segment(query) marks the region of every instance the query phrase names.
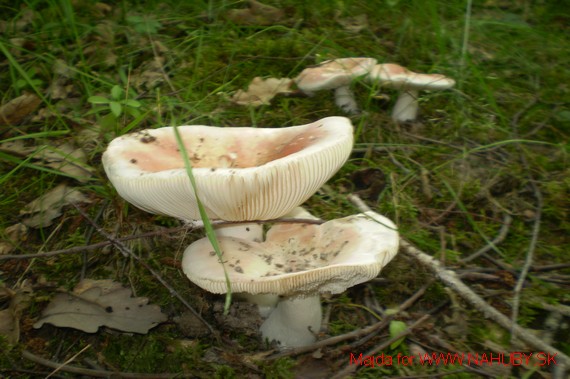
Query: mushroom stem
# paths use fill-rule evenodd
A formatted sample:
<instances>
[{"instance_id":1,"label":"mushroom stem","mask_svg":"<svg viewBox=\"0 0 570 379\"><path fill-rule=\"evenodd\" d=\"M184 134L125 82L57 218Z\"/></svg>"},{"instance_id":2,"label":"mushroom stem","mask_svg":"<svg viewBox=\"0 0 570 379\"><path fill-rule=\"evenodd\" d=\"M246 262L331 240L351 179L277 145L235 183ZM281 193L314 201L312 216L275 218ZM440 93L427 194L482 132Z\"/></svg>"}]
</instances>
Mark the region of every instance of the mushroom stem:
<instances>
[{"instance_id":1,"label":"mushroom stem","mask_svg":"<svg viewBox=\"0 0 570 379\"><path fill-rule=\"evenodd\" d=\"M241 223L239 224L234 224L218 225L214 227L215 231L217 237L230 237L241 238L249 241L260 242L263 240L263 225L256 223Z\"/></svg>"},{"instance_id":2,"label":"mushroom stem","mask_svg":"<svg viewBox=\"0 0 570 379\"><path fill-rule=\"evenodd\" d=\"M271 341L275 340L283 348L305 346L313 343L316 339L315 335L321 327L322 313L319 295L307 297L290 297L282 299L277 306L261 326L260 330L264 339Z\"/></svg>"},{"instance_id":3,"label":"mushroom stem","mask_svg":"<svg viewBox=\"0 0 570 379\"><path fill-rule=\"evenodd\" d=\"M334 93L335 99L335 103L340 109L349 114L355 114L359 113L359 108L354 97L354 94L348 85L347 86L343 86L336 88Z\"/></svg>"},{"instance_id":4,"label":"mushroom stem","mask_svg":"<svg viewBox=\"0 0 570 379\"><path fill-rule=\"evenodd\" d=\"M392 119L395 121L403 122L416 120L417 115L419 106L417 98L418 100L419 91L414 89L408 89L400 92L399 96L395 105L392 112Z\"/></svg>"},{"instance_id":5,"label":"mushroom stem","mask_svg":"<svg viewBox=\"0 0 570 379\"><path fill-rule=\"evenodd\" d=\"M239 293L240 297L250 303L257 304L259 313L262 318L267 318L272 312L275 308L279 300L279 296L275 294L257 294Z\"/></svg>"}]
</instances>

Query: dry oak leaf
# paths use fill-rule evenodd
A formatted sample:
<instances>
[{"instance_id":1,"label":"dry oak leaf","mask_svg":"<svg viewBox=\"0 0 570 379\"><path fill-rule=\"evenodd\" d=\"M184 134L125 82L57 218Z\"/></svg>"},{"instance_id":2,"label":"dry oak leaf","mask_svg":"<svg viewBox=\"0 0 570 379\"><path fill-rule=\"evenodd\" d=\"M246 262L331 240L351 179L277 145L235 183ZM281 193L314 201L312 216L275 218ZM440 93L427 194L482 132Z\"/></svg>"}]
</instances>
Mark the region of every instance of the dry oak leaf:
<instances>
[{"instance_id":1,"label":"dry oak leaf","mask_svg":"<svg viewBox=\"0 0 570 379\"><path fill-rule=\"evenodd\" d=\"M255 77L248 87L247 91L239 90L232 96L231 101L240 105L245 105L260 106L265 104L269 104L274 97L279 94L287 94L292 93L291 86L294 80L287 78L271 78L263 79L260 77Z\"/></svg>"},{"instance_id":2,"label":"dry oak leaf","mask_svg":"<svg viewBox=\"0 0 570 379\"><path fill-rule=\"evenodd\" d=\"M278 23L284 19L285 15L284 11L278 8L264 4L255 0L249 0L248 3L249 8L239 9L232 9L225 13L226 19L238 25L254 25L263 26L272 25Z\"/></svg>"},{"instance_id":3,"label":"dry oak leaf","mask_svg":"<svg viewBox=\"0 0 570 379\"><path fill-rule=\"evenodd\" d=\"M19 123L39 106L41 102L40 98L34 94L24 93L24 94L11 100L0 107L0 125L14 125Z\"/></svg>"},{"instance_id":4,"label":"dry oak leaf","mask_svg":"<svg viewBox=\"0 0 570 379\"><path fill-rule=\"evenodd\" d=\"M162 313L158 305L148 304L148 299L141 297L133 298L130 290L111 280L95 280L85 279L76 286L72 292L57 294L44 311L41 318L34 324L34 328L40 328L43 324L48 323L58 327L69 327L89 333L95 333L102 326L125 332L144 334L150 329L167 320L167 316Z\"/></svg>"},{"instance_id":5,"label":"dry oak leaf","mask_svg":"<svg viewBox=\"0 0 570 379\"><path fill-rule=\"evenodd\" d=\"M29 305L30 295L32 291L30 287L24 283L20 288L13 290L4 286L0 286L0 307L4 302L8 303L8 308L0 310L0 336L5 337L8 343L12 345L18 343L20 335L20 320L22 313Z\"/></svg>"},{"instance_id":6,"label":"dry oak leaf","mask_svg":"<svg viewBox=\"0 0 570 379\"><path fill-rule=\"evenodd\" d=\"M76 188L68 186L64 184L61 184L40 197L26 205L20 212L20 215L28 216L21 222L29 227L35 228L40 227L46 227L52 224L53 220L61 215L64 206L76 203L90 203L91 201L81 192Z\"/></svg>"}]
</instances>

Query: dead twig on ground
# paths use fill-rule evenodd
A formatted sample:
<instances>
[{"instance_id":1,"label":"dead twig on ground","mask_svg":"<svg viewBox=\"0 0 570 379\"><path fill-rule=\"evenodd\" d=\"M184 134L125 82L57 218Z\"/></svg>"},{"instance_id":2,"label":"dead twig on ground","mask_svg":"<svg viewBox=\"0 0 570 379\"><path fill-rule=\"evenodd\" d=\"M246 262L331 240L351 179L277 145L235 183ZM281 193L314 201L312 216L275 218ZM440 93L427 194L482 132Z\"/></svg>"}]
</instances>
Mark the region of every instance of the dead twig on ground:
<instances>
[{"instance_id":1,"label":"dead twig on ground","mask_svg":"<svg viewBox=\"0 0 570 379\"><path fill-rule=\"evenodd\" d=\"M431 256L415 247L405 239L401 238L400 245L403 251L434 273L444 284L452 289L462 297L466 301L472 305L486 317L492 320L505 329L510 330L513 335L539 351L549 352L553 356L555 353L558 362L566 366L566 369L570 368L570 357L554 347L546 343L531 332L515 323L486 302L459 279L455 272L447 269ZM371 210L357 195L349 194L348 199L353 203L363 212Z\"/></svg>"},{"instance_id":2,"label":"dead twig on ground","mask_svg":"<svg viewBox=\"0 0 570 379\"><path fill-rule=\"evenodd\" d=\"M101 378L120 378L151 379L149 378L158 379L193 377L196 375L188 375L177 373L156 374L134 373L90 369L67 365L49 360L38 356L27 350L22 350L22 357L40 365L61 371L69 373Z\"/></svg>"},{"instance_id":3,"label":"dead twig on ground","mask_svg":"<svg viewBox=\"0 0 570 379\"><path fill-rule=\"evenodd\" d=\"M471 261L475 259L485 253L496 248L496 245L502 242L506 237L510 228L513 219L509 214L505 214L505 216L503 220L503 224L500 229L498 235L488 244L479 250L472 254L464 258L460 259L460 262L466 263Z\"/></svg>"},{"instance_id":4,"label":"dead twig on ground","mask_svg":"<svg viewBox=\"0 0 570 379\"><path fill-rule=\"evenodd\" d=\"M542 194L532 175L530 166L524 154L524 151L520 144L516 144L520 154L520 159L525 169L529 173L530 179L530 184L537 202L535 218L531 235L531 239L525 257L525 261L522 269L514 289L512 311L511 318L513 327L517 324L518 314L520 303L520 296L524 282L532 264L540 230L543 202ZM513 139L518 139L519 135L518 130L518 124L521 117L538 102L538 98L534 97L526 106L514 115L511 122ZM511 340L515 337L511 328Z\"/></svg>"},{"instance_id":5,"label":"dead twig on ground","mask_svg":"<svg viewBox=\"0 0 570 379\"><path fill-rule=\"evenodd\" d=\"M39 253L25 254L20 254L0 255L0 261L14 259L24 259L43 258L60 255L74 254L94 250L113 245L111 240L104 241L84 246L77 246L69 248ZM118 242L123 242L138 239L178 233L185 231L189 232L194 230L203 228L203 224L199 222L195 224L190 224L178 227L158 231L143 233L135 235L116 238L114 240ZM220 221L213 221L212 225L224 225L256 222L259 223L272 223L276 222L285 223L296 223L321 224L326 222L322 220L306 219L285 218L281 219L240 222Z\"/></svg>"}]
</instances>

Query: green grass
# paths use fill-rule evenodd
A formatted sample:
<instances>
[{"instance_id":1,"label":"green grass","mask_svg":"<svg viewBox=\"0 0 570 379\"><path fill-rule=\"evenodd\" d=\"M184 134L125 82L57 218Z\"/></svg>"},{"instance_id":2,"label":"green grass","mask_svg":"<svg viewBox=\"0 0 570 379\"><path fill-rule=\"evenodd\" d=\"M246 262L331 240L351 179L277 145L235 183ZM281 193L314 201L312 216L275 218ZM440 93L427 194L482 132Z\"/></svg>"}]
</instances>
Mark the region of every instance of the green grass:
<instances>
[{"instance_id":1,"label":"green grass","mask_svg":"<svg viewBox=\"0 0 570 379\"><path fill-rule=\"evenodd\" d=\"M61 183L78 187L93 200L87 210L108 233L125 236L179 226L178 221L142 212L120 199L106 178L99 159L108 142L119 135L147 128L191 124L226 126L282 127L309 123L326 116L339 115L330 92L317 93L314 97L282 97L256 109L232 105L228 100L237 89L244 89L255 76L294 77L305 67L336 57L364 56L401 64L417 72L442 73L458 80L454 90L421 94L419 122L397 126L388 116L398 94L360 81L352 85L363 114L351 117L356 131L356 151L329 184L330 191L317 192L306 204L313 214L328 220L358 212L345 198L352 189L350 174L364 168L380 168L386 180L377 196L366 200L371 207L397 222L402 236L439 259L444 252L446 262L453 270L495 267L484 258L463 265L458 262L496 237L506 211L514 218L506 239L488 254L516 270L522 267L530 241L537 201L529 183L535 180L544 198L540 231L535 252L535 266L567 262L570 228L568 221L570 100L570 41L567 15L553 2L473 2L468 43L464 45L465 1L333 1L267 0L286 13L283 22L268 26L234 24L225 20L227 10L246 6L242 2L174 1L121 2L107 7L90 0L30 1L0 5L0 101L3 105L22 94L36 94L42 104L15 124L0 126L0 143L19 141L49 149L63 141L84 149L95 174L85 183L45 165L35 157L0 150L0 238L7 238L4 229L22 220L19 211L28 203ZM66 332L51 328L55 335L23 326L19 345L0 356L0 375L34 377L13 368L47 371L19 357L21 348L64 361L89 343L94 346L87 355L121 371L146 372L178 372L217 377L239 377L252 372L272 378L290 378L310 356L266 362L255 355L268 349L258 338L224 325L215 306L224 300L194 287L175 264L188 244L202 236L200 231L187 234L161 235L128 242L129 246L155 269L221 333L223 339L197 338L191 348L179 348L183 336L173 322L136 337L137 351L129 350L132 340L119 334ZM107 247L87 254L53 256L43 260L0 260L0 282L10 289L27 282L34 288L32 306L21 313L22 324L32 324L58 286L73 288L84 272L87 278L111 278L133 288L174 318L185 308L139 264ZM50 227L30 230L13 253L48 251L103 241L71 206ZM531 300L538 297L550 304L568 304L568 268L544 273L531 273L521 298L520 324L539 329L549 313ZM391 280L389 284L373 285L372 294L381 305L396 306L422 286L430 275L400 254L381 275ZM489 336L508 349L506 332L497 336L494 326L466 306L462 313L470 329L463 340L440 331L452 316L447 306L431 318L440 337L459 349L485 352L483 336ZM332 299L331 335L368 325L367 312L344 304L365 306L362 285ZM506 280L495 283L467 281L476 291L508 315L513 285ZM428 312L450 298L436 281L409 314ZM368 27L356 34L344 30L336 20L367 14ZM323 359L339 369L348 364L345 353L331 349ZM385 375L403 375L400 367L382 368ZM382 342L380 335L361 348L363 352ZM557 339L552 344L570 354L568 343ZM359 377L373 377L380 370L361 370ZM414 338L423 342L429 333L420 331ZM258 357L244 364L236 356ZM377 99L379 92L389 96L388 100Z\"/></svg>"}]
</instances>

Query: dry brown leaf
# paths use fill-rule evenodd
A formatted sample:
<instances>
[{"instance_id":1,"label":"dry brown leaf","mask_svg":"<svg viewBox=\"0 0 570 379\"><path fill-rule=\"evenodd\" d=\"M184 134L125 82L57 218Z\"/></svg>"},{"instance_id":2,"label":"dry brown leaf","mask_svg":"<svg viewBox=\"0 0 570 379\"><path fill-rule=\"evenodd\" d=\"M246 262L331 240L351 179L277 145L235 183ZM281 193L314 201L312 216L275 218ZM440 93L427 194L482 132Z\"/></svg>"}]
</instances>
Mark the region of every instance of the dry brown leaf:
<instances>
[{"instance_id":1,"label":"dry brown leaf","mask_svg":"<svg viewBox=\"0 0 570 379\"><path fill-rule=\"evenodd\" d=\"M19 123L39 106L41 102L40 98L34 94L24 93L24 94L8 102L0 107L0 125L15 125Z\"/></svg>"},{"instance_id":2,"label":"dry brown leaf","mask_svg":"<svg viewBox=\"0 0 570 379\"><path fill-rule=\"evenodd\" d=\"M247 91L239 90L232 96L231 101L240 105L245 105L260 106L265 104L269 104L274 97L279 94L285 94L292 93L291 86L294 80L287 78L271 78L263 79L260 77L255 77L248 87Z\"/></svg>"},{"instance_id":3,"label":"dry brown leaf","mask_svg":"<svg viewBox=\"0 0 570 379\"><path fill-rule=\"evenodd\" d=\"M98 331L99 327L104 326L126 332L145 334L150 329L167 320L166 315L162 313L158 305L148 305L148 299L140 297L136 298L132 297L130 290L111 280L94 280L86 279L79 283L71 293L61 293L56 295L44 311L41 319L34 324L34 328L40 328L43 324L47 323L60 327L69 327L89 333L94 333Z\"/></svg>"},{"instance_id":4,"label":"dry brown leaf","mask_svg":"<svg viewBox=\"0 0 570 379\"><path fill-rule=\"evenodd\" d=\"M32 157L34 164L55 169L74 178L80 182L86 182L93 174L94 169L86 164L87 156L83 150L65 142L56 145L30 146L26 146L23 140L14 140L0 144L0 151L22 157Z\"/></svg>"},{"instance_id":5,"label":"dry brown leaf","mask_svg":"<svg viewBox=\"0 0 570 379\"><path fill-rule=\"evenodd\" d=\"M8 254L12 252L18 244L26 239L28 229L25 225L21 223L17 223L4 229L2 236L3 241L0 241L0 255Z\"/></svg>"},{"instance_id":6,"label":"dry brown leaf","mask_svg":"<svg viewBox=\"0 0 570 379\"><path fill-rule=\"evenodd\" d=\"M28 216L21 221L27 226L35 228L46 227L52 224L53 220L61 215L64 206L76 203L90 203L91 201L82 193L78 189L61 184L40 197L26 205L19 213L23 216Z\"/></svg>"},{"instance_id":7,"label":"dry brown leaf","mask_svg":"<svg viewBox=\"0 0 570 379\"><path fill-rule=\"evenodd\" d=\"M278 8L264 4L255 0L250 0L248 3L249 8L241 9L232 9L227 12L225 16L227 20L239 25L254 25L265 26L278 23L284 19L285 15L284 11Z\"/></svg>"},{"instance_id":8,"label":"dry brown leaf","mask_svg":"<svg viewBox=\"0 0 570 379\"><path fill-rule=\"evenodd\" d=\"M353 17L337 18L336 20L347 32L356 34L365 29L369 28L368 18L366 14L362 14Z\"/></svg>"},{"instance_id":9,"label":"dry brown leaf","mask_svg":"<svg viewBox=\"0 0 570 379\"><path fill-rule=\"evenodd\" d=\"M165 79L165 75L163 72L163 67L165 62L165 58L161 56L156 56L151 60L143 64L137 68L134 72L132 76L132 82L134 86L138 89L142 89L143 87L147 89L151 89L157 86L162 83Z\"/></svg>"},{"instance_id":10,"label":"dry brown leaf","mask_svg":"<svg viewBox=\"0 0 570 379\"><path fill-rule=\"evenodd\" d=\"M10 289L3 286L0 287L0 304L4 302L10 303L6 309L0 310L0 336L4 336L9 344L15 344L19 341L20 331L19 323L21 315L24 309L28 307L31 289L23 284L21 287L15 290Z\"/></svg>"}]
</instances>

